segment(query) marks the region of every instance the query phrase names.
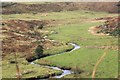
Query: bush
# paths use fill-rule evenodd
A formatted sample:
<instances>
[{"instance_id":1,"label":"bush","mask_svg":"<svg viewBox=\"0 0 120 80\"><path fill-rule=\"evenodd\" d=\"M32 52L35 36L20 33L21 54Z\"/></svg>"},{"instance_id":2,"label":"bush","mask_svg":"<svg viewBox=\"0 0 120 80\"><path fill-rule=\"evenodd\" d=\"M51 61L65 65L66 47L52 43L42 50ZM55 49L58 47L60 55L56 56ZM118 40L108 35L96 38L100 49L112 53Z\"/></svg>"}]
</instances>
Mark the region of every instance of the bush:
<instances>
[{"instance_id":1,"label":"bush","mask_svg":"<svg viewBox=\"0 0 120 80\"><path fill-rule=\"evenodd\" d=\"M39 58L42 56L43 56L43 47L40 45L38 45L35 51L36 57Z\"/></svg>"},{"instance_id":2,"label":"bush","mask_svg":"<svg viewBox=\"0 0 120 80\"><path fill-rule=\"evenodd\" d=\"M45 24L40 24L38 27L38 29L42 29L44 25Z\"/></svg>"},{"instance_id":3,"label":"bush","mask_svg":"<svg viewBox=\"0 0 120 80\"><path fill-rule=\"evenodd\" d=\"M120 29L115 29L114 31L110 32L110 35L115 36L120 36Z\"/></svg>"}]
</instances>

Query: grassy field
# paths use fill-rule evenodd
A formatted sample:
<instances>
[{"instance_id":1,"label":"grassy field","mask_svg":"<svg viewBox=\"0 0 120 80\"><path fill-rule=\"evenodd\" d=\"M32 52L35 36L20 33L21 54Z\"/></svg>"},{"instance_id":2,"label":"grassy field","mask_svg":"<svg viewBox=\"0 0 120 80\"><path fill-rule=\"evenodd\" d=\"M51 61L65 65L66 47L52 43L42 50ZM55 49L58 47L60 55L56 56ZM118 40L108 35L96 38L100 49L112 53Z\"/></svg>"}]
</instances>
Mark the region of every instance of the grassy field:
<instances>
[{"instance_id":1,"label":"grassy field","mask_svg":"<svg viewBox=\"0 0 120 80\"><path fill-rule=\"evenodd\" d=\"M52 47L52 49L46 50L44 50L44 54L47 54L52 55L62 53L70 50L74 48L72 45L62 45L64 46L60 46L56 47L57 46Z\"/></svg>"},{"instance_id":2,"label":"grassy field","mask_svg":"<svg viewBox=\"0 0 120 80\"><path fill-rule=\"evenodd\" d=\"M55 70L45 67L41 65L40 66L31 64L27 62L24 58L20 58L19 54L17 57L18 57L18 61L17 59L18 63L20 72L21 75L22 73L22 78L43 78L48 77L52 75L55 75L60 74L63 72L61 71ZM16 70L16 64L14 63L15 59L14 61L14 56L13 55L10 55L6 56L5 60L2 61L2 77L5 78L16 78L16 73L17 75Z\"/></svg>"},{"instance_id":3,"label":"grassy field","mask_svg":"<svg viewBox=\"0 0 120 80\"><path fill-rule=\"evenodd\" d=\"M82 48L73 52L68 53L59 55L57 56L53 56L47 57L36 62L41 62L41 60L46 60L51 63L53 63L49 65L53 65L63 67L61 66L70 67L74 69L77 65L79 68L80 69L87 73L79 76L86 77L91 77L91 75L93 68L95 64L99 58L105 52L104 49L99 49L99 47L106 46L117 46L117 38L109 36L97 36L93 35L87 31L89 27L101 24L102 23L88 23L84 24L84 23L82 24L76 24L61 26L61 29L60 27L56 28L56 31L58 31L58 34L56 34L49 36L49 38L61 41L69 42L73 42L79 44L81 47ZM117 76L118 66L117 59L118 61L118 52L119 51L115 50L108 49L108 53L104 60L101 63L97 69L97 72L96 77L111 78ZM89 46L87 49L86 46ZM93 47L96 46L98 47Z\"/></svg>"},{"instance_id":4,"label":"grassy field","mask_svg":"<svg viewBox=\"0 0 120 80\"><path fill-rule=\"evenodd\" d=\"M69 67L73 69L71 70L76 70L76 65L80 70L84 71L80 74L79 73L79 77L91 77L94 66L98 59L102 56L105 51L104 49L100 49L101 47L106 46L111 46L116 47L118 43L118 39L114 37L110 36L100 36L94 35L89 32L88 31L90 27L97 26L104 23L100 22L89 22L83 21L83 22L72 24L68 24L51 28L48 30L52 30L58 32L58 34L54 34L49 36L50 39L54 39L60 41L69 42L73 42L79 44L81 47L82 48L73 52L71 52L64 54L53 56L47 57L43 59L37 60L36 62L41 64L45 64L57 66L62 67ZM118 62L117 64L118 56L118 52L117 50L107 49L107 53L108 53L104 60L102 61L97 69L95 77L101 78L99 77L106 78L113 78L117 77L118 73ZM98 15L100 14L96 14L97 16L97 17L101 17L101 15L103 16L102 17L106 15L104 14ZM86 15L89 19L90 17L87 16L88 14L84 14L84 15L81 15L81 17L85 15ZM95 18L96 16L90 16L92 17L91 18ZM79 19L82 20L84 20L84 18ZM45 63L44 61L45 59Z\"/></svg>"},{"instance_id":5,"label":"grassy field","mask_svg":"<svg viewBox=\"0 0 120 80\"><path fill-rule=\"evenodd\" d=\"M50 20L48 19L56 20L60 20L75 19L80 20L80 19L84 20L94 18L108 16L118 16L115 14L109 14L105 12L99 12L87 11L83 10L79 10L77 11L66 11L56 12L42 13L35 13L37 14L32 13L26 14L28 13L24 14L26 13L22 14L16 14L2 15L2 17L4 20L8 19L6 20L14 19L17 20L15 19L26 20Z\"/></svg>"},{"instance_id":6,"label":"grassy field","mask_svg":"<svg viewBox=\"0 0 120 80\"><path fill-rule=\"evenodd\" d=\"M57 75L62 73L62 71L55 70L45 67L41 65L40 66L32 64L31 64L28 62L27 61L23 55L24 54L26 53L17 53L17 60L19 67L20 73L22 74L22 78L43 78L50 77L54 75ZM16 70L15 57L13 53L11 54L7 54L2 61L2 77L5 78L15 78L16 76L16 72L17 72ZM49 49L45 50L43 50L43 54L46 55L51 55L65 52L72 49L74 47L71 45L65 45L65 42L64 44L60 43L63 45L59 46L53 46Z\"/></svg>"},{"instance_id":7,"label":"grassy field","mask_svg":"<svg viewBox=\"0 0 120 80\"><path fill-rule=\"evenodd\" d=\"M93 70L93 68L96 62L99 58L104 52L104 50L98 49L88 49L82 48L79 50L77 50L73 52L64 54L58 55L51 57L53 56L47 57L45 58L40 60L43 65L43 61L45 60L47 64L49 62L50 64L48 65L63 67L63 66L65 67L72 68L72 70L76 70L76 66L82 71L84 72L81 74L79 74L79 77L85 78L86 77L91 77L91 74ZM110 78L116 77L117 75L118 67L117 63L118 65L117 60L118 60L117 55L117 51L111 50L109 50L107 55L104 60L100 63L99 67L97 68L96 77L101 78L99 77L105 78L109 77ZM38 59L36 62L39 63Z\"/></svg>"},{"instance_id":8,"label":"grassy field","mask_svg":"<svg viewBox=\"0 0 120 80\"><path fill-rule=\"evenodd\" d=\"M83 78L87 77L89 78L91 77L94 66L97 61L102 55L105 51L104 49L98 49L104 46L117 46L118 43L117 38L110 36L100 36L94 35L89 32L88 31L89 28L95 26L102 24L104 23L102 22L93 22L87 21L88 19L91 20L95 18L105 17L110 16L117 16L117 14L111 14L104 12L85 11L81 10L82 11L69 11L57 12L43 13L31 14L33 13L27 14L16 14L6 15L2 15L2 18L5 20L19 20L17 19L26 20L53 20L62 21L62 23L57 23L56 27L52 27L44 28L50 32L52 31L56 31L57 33L58 34L53 34L48 36L49 39L51 39L66 43L71 42L75 43L81 46L81 48L75 51L71 52L66 52L66 54L57 55L55 56L51 56L40 59L34 62L41 64L44 64L54 66L62 67L66 67L70 68L75 71L79 71L82 73L77 74L78 77L82 77ZM117 76L118 74L118 62L117 64L118 58L118 52L117 50L107 49L107 55L101 63L97 69L95 77L102 78L113 78ZM21 70L31 72L22 76L25 77L34 77L38 76L42 77L48 75L55 74L53 73L60 74L61 72L62 71L57 71L50 69L42 67L38 67L27 63L23 64L22 61L24 62L25 60L20 59L20 65ZM10 60L3 60L3 77L15 77L15 64L10 64L9 61ZM64 46L62 47L57 47L59 48L53 47L53 49L51 50L45 51L46 54L54 54L59 53L64 51L69 47ZM64 77L76 77L75 73L70 75ZM6 72L8 72L8 68L9 68L10 72L6 74ZM73 48L71 45L69 48ZM13 74L10 73L13 71ZM68 21L68 23L65 22ZM58 24L60 24L62 25L58 25ZM48 72L49 70L49 74Z\"/></svg>"}]
</instances>

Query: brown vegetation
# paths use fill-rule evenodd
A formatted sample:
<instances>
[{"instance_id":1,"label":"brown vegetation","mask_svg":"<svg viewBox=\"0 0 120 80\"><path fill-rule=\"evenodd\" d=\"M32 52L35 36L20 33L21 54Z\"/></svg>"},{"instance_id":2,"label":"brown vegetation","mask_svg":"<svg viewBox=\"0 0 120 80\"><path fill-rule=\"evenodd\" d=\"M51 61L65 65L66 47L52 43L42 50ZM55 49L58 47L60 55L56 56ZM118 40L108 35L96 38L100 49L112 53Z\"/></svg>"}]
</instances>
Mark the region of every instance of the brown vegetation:
<instances>
[{"instance_id":1,"label":"brown vegetation","mask_svg":"<svg viewBox=\"0 0 120 80\"><path fill-rule=\"evenodd\" d=\"M6 6L8 7L3 7L2 9L2 13L5 14L15 14L26 13L30 13L30 12L34 14L38 13L39 12L54 12L67 11L82 10L80 9L85 10L89 10L98 11L113 12L118 12L117 2L88 2L84 3L80 2L62 2L56 3L52 2L54 3L39 4L26 4L18 3L10 5Z\"/></svg>"},{"instance_id":2,"label":"brown vegetation","mask_svg":"<svg viewBox=\"0 0 120 80\"><path fill-rule=\"evenodd\" d=\"M2 56L4 60L4 56L6 56L8 54L15 53L15 52L19 53L19 55L24 57L27 58L33 58L31 57L35 55L34 52L36 48L38 45L42 45L44 49L50 49L51 46L55 46L56 44L56 46L60 43L52 43L54 42L48 39L43 38L42 36L43 32L42 33L41 28L39 30L39 27L43 26L42 27L43 27L47 25L48 23L48 21L38 21L34 20L33 22L33 20L29 21L19 20L3 20L2 23L3 27L2 28L2 36L4 36L3 40L2 41L2 49L3 53Z\"/></svg>"},{"instance_id":3,"label":"brown vegetation","mask_svg":"<svg viewBox=\"0 0 120 80\"><path fill-rule=\"evenodd\" d=\"M116 36L120 34L120 30L119 25L120 18L118 17L112 17L114 18L107 19L104 24L97 27L95 28L99 28L98 33L102 33L111 35Z\"/></svg>"}]
</instances>

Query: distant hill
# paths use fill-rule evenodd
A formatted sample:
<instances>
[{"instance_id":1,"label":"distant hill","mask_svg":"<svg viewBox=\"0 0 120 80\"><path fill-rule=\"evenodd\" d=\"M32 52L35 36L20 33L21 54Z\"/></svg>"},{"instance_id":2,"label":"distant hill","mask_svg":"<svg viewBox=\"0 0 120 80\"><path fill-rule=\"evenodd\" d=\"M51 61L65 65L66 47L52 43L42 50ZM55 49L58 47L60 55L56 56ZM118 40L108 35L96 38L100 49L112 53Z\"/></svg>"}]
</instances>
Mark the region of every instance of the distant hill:
<instances>
[{"instance_id":1,"label":"distant hill","mask_svg":"<svg viewBox=\"0 0 120 80\"><path fill-rule=\"evenodd\" d=\"M118 3L116 2L60 2L56 3L54 2L52 3L38 3L34 4L30 3L32 4L22 3L1 3L3 4L2 7L3 5L2 12L4 14L11 14L26 13L30 13L45 12L55 12L66 11L81 10L81 9L86 10L102 11L114 13L117 13L118 11L118 6L117 8Z\"/></svg>"}]
</instances>

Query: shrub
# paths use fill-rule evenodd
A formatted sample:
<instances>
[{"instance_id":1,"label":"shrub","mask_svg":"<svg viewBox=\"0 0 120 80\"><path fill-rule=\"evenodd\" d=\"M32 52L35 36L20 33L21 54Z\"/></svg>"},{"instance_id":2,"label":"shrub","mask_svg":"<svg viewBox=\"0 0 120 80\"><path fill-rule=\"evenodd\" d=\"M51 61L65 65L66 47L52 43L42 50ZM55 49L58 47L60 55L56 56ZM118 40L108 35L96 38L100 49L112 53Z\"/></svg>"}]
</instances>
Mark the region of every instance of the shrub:
<instances>
[{"instance_id":1,"label":"shrub","mask_svg":"<svg viewBox=\"0 0 120 80\"><path fill-rule=\"evenodd\" d=\"M119 36L120 34L120 29L115 29L114 31L110 32L110 35L115 36Z\"/></svg>"},{"instance_id":2,"label":"shrub","mask_svg":"<svg viewBox=\"0 0 120 80\"><path fill-rule=\"evenodd\" d=\"M42 29L44 25L45 24L40 24L38 27L38 29Z\"/></svg>"},{"instance_id":3,"label":"shrub","mask_svg":"<svg viewBox=\"0 0 120 80\"><path fill-rule=\"evenodd\" d=\"M38 45L35 51L36 57L39 58L42 56L43 56L43 47L40 45Z\"/></svg>"}]
</instances>

